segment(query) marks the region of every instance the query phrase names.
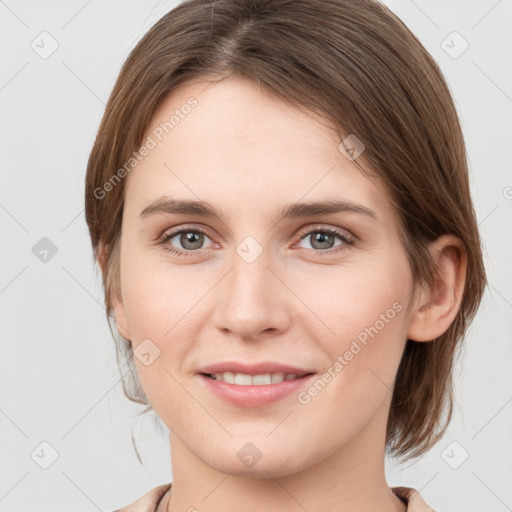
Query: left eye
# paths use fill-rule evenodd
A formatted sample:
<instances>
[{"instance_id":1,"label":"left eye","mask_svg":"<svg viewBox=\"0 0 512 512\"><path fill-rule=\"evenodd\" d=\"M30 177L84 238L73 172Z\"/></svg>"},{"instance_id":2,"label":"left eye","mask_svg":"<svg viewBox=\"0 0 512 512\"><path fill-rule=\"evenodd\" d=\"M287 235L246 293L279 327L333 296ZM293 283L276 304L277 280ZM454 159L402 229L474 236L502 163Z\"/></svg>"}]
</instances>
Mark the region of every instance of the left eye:
<instances>
[{"instance_id":1,"label":"left eye","mask_svg":"<svg viewBox=\"0 0 512 512\"><path fill-rule=\"evenodd\" d=\"M325 229L317 229L310 231L303 236L300 241L309 240L313 250L326 252L330 252L333 248L342 246L341 251L344 245L353 245L354 241L344 233L336 230L323 228ZM337 237L342 242L337 245L333 245Z\"/></svg>"}]
</instances>

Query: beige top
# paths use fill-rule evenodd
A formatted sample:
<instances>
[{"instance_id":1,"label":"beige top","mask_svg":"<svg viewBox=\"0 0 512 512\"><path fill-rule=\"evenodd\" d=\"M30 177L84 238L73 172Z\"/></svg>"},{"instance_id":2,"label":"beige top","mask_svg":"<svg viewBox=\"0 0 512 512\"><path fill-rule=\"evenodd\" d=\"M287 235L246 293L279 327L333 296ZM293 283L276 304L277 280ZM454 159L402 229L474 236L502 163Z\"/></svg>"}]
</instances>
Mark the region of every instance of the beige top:
<instances>
[{"instance_id":1,"label":"beige top","mask_svg":"<svg viewBox=\"0 0 512 512\"><path fill-rule=\"evenodd\" d=\"M146 493L146 494L131 504L121 509L112 512L166 512L170 498L172 482L155 487ZM408 505L407 512L435 512L435 510L428 506L424 501L418 491L412 488L402 487L391 487L392 491L405 503Z\"/></svg>"}]
</instances>

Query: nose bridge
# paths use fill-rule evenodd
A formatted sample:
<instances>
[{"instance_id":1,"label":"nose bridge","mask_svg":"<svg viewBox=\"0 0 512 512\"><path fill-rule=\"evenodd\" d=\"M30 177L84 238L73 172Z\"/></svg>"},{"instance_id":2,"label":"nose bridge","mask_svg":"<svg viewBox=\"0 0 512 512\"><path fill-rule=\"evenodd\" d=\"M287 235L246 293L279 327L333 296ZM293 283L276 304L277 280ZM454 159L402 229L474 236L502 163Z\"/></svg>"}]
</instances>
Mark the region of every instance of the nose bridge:
<instances>
[{"instance_id":1,"label":"nose bridge","mask_svg":"<svg viewBox=\"0 0 512 512\"><path fill-rule=\"evenodd\" d=\"M242 338L253 338L263 331L271 329L279 330L285 328L286 320L286 311L283 299L283 285L270 269L272 263L268 254L254 239L248 237L238 245L232 259L232 267L219 292L220 297L217 302L215 314L215 322L217 327L222 330L228 330Z\"/></svg>"}]
</instances>

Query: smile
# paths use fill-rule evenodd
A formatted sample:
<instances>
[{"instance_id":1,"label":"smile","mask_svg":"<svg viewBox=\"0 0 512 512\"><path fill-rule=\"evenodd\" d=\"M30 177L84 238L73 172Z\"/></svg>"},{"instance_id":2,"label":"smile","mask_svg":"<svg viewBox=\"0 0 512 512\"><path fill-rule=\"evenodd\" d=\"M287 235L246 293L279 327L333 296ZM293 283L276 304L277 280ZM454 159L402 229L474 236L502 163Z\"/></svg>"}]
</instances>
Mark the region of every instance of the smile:
<instances>
[{"instance_id":1,"label":"smile","mask_svg":"<svg viewBox=\"0 0 512 512\"><path fill-rule=\"evenodd\" d=\"M242 373L225 372L221 373L210 374L209 376L213 379L231 384L242 385L265 385L279 383L285 380L293 380L297 378L297 374L285 374L280 372L252 375Z\"/></svg>"},{"instance_id":2,"label":"smile","mask_svg":"<svg viewBox=\"0 0 512 512\"><path fill-rule=\"evenodd\" d=\"M242 407L262 407L282 400L297 393L311 381L315 374L311 373L300 376L293 374L276 373L251 375L238 373L224 372L225 373L208 374L202 373L198 375L208 391L230 404Z\"/></svg>"}]
</instances>

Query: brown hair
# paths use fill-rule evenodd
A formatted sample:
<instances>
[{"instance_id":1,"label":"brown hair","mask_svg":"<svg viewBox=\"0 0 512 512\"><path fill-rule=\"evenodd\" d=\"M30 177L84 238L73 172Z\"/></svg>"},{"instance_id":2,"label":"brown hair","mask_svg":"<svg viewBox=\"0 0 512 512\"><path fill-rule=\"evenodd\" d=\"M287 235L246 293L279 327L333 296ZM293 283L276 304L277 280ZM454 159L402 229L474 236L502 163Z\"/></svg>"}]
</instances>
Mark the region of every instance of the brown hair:
<instances>
[{"instance_id":1,"label":"brown hair","mask_svg":"<svg viewBox=\"0 0 512 512\"><path fill-rule=\"evenodd\" d=\"M104 186L142 144L158 102L179 85L208 77L220 79L230 73L257 81L285 102L307 113L314 113L333 124L340 135L354 134L365 144L365 151L357 161L362 171L377 175L394 206L403 243L407 251L415 283L432 285L435 270L426 245L445 233L459 236L467 250L467 271L465 288L457 316L446 332L431 343L408 341L397 373L387 428L386 446L391 454L406 460L424 453L442 436L452 416L453 398L452 369L457 348L478 308L486 283L481 244L470 194L465 146L453 100L438 65L404 24L384 6L373 0L188 0L162 17L147 33L129 55L114 86L88 162L85 193L86 217L95 254L101 246L107 315L111 320L111 297L119 291L119 246L123 208L124 180L119 180L106 194ZM149 404L135 374L132 388L123 380L126 397L139 403ZM117 349L124 352L128 364L133 363L132 345L124 339Z\"/></svg>"}]
</instances>

